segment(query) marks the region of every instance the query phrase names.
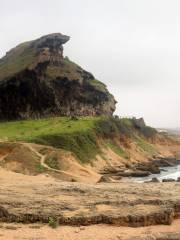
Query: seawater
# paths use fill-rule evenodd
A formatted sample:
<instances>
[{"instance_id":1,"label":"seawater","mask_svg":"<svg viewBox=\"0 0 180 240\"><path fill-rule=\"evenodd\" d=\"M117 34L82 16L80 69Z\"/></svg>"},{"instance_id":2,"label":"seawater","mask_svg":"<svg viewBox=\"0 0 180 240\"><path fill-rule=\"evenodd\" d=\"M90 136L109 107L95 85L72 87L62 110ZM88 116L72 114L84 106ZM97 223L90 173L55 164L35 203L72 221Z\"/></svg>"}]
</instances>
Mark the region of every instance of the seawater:
<instances>
[{"instance_id":1,"label":"seawater","mask_svg":"<svg viewBox=\"0 0 180 240\"><path fill-rule=\"evenodd\" d=\"M151 179L155 177L161 181L163 179L171 178L177 180L180 175L180 165L176 165L178 166L168 167L164 167L160 168L161 172L160 174L152 174L146 177L135 178L134 180L138 182L150 181Z\"/></svg>"}]
</instances>

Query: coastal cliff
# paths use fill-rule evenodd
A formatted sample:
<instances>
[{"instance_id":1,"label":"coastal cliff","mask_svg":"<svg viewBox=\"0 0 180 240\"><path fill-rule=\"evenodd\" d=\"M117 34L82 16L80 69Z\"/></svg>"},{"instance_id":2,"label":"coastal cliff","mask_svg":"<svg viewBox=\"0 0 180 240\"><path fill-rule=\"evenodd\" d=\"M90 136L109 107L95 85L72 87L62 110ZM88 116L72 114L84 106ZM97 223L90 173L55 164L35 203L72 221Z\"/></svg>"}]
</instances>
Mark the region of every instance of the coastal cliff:
<instances>
[{"instance_id":1,"label":"coastal cliff","mask_svg":"<svg viewBox=\"0 0 180 240\"><path fill-rule=\"evenodd\" d=\"M3 120L22 119L37 118L53 116L87 116L108 115L112 115L115 110L115 106L116 102L114 98L108 91L105 84L95 79L95 77L90 73L86 71L63 55L63 44L65 44L71 37L58 33L45 36L33 41L23 43L8 52L0 61L0 119Z\"/></svg>"}]
</instances>

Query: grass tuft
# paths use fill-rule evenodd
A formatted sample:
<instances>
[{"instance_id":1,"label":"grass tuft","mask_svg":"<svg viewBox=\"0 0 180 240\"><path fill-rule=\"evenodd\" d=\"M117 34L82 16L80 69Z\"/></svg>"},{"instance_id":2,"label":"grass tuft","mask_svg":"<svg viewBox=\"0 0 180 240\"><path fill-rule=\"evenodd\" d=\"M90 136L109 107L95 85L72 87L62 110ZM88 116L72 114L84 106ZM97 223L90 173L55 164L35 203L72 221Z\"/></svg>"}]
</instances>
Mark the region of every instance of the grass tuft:
<instances>
[{"instance_id":1,"label":"grass tuft","mask_svg":"<svg viewBox=\"0 0 180 240\"><path fill-rule=\"evenodd\" d=\"M125 150L122 148L118 146L110 140L108 140L107 142L106 140L106 145L114 152L121 157L128 159L129 159L129 157Z\"/></svg>"},{"instance_id":2,"label":"grass tuft","mask_svg":"<svg viewBox=\"0 0 180 240\"><path fill-rule=\"evenodd\" d=\"M50 227L55 229L56 228L59 226L59 222L56 218L52 217L49 217L48 222L48 224Z\"/></svg>"},{"instance_id":3,"label":"grass tuft","mask_svg":"<svg viewBox=\"0 0 180 240\"><path fill-rule=\"evenodd\" d=\"M42 173L47 169L43 166L44 165L39 164L36 166L36 168L37 172Z\"/></svg>"},{"instance_id":4,"label":"grass tuft","mask_svg":"<svg viewBox=\"0 0 180 240\"><path fill-rule=\"evenodd\" d=\"M136 137L136 138L135 140L139 148L143 151L151 155L157 154L157 152L153 145L149 143L144 139L140 137Z\"/></svg>"}]
</instances>

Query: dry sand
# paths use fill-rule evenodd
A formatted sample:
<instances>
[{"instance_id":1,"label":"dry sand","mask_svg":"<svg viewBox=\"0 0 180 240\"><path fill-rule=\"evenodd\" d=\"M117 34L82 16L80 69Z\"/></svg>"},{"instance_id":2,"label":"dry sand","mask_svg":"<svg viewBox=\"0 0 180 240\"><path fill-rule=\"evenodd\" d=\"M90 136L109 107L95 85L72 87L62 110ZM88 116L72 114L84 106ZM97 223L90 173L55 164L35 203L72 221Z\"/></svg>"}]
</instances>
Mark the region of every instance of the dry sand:
<instances>
[{"instance_id":1,"label":"dry sand","mask_svg":"<svg viewBox=\"0 0 180 240\"><path fill-rule=\"evenodd\" d=\"M175 202L177 208L180 201L180 183L143 184L133 183L105 184L90 185L79 183L69 183L60 181L44 175L34 176L23 175L0 169L0 205L4 207L11 212L20 214L28 213L28 211L37 211L38 208L44 211L48 209L53 212L55 207L64 207L64 214L68 216L73 215L81 209L86 214L87 207L95 205L95 213L108 212L109 210L112 218L122 212L123 214L129 210L129 214L146 213L148 212L153 214L153 208L161 208L163 204ZM141 227L135 228L104 224L85 226L64 226L62 223L57 229L53 229L46 224L35 223L31 224L13 223L0 223L0 240L57 240L120 240L174 240L180 240L180 220L174 220L171 225L161 225ZM130 211L128 205L133 205ZM142 203L141 207L138 203ZM145 205L142 204L145 200Z\"/></svg>"},{"instance_id":2,"label":"dry sand","mask_svg":"<svg viewBox=\"0 0 180 240\"><path fill-rule=\"evenodd\" d=\"M0 224L0 239L3 240L117 240L140 239L142 238L152 240L158 239L158 237L166 235L167 237L170 233L175 234L177 238L179 233L179 238L173 239L175 240L180 239L180 220L176 220L171 226L164 226L164 225L145 227L135 228L125 227L121 227L105 225L95 225L83 227L60 226L56 229L53 229L46 225L34 224L27 225L19 224Z\"/></svg>"}]
</instances>

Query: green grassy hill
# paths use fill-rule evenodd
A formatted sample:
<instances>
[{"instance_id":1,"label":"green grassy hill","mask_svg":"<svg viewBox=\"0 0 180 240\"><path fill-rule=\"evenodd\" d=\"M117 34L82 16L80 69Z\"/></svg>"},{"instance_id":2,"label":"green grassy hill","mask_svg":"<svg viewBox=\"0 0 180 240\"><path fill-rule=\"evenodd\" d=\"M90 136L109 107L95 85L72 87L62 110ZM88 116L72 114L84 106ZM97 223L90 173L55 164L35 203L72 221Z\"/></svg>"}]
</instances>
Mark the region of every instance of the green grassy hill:
<instances>
[{"instance_id":1,"label":"green grassy hill","mask_svg":"<svg viewBox=\"0 0 180 240\"><path fill-rule=\"evenodd\" d=\"M117 145L115 139L119 139L120 135L137 142L137 144L143 151L154 154L154 147L147 141L157 133L155 129L145 126L138 127L133 119L122 118L122 119L111 117L87 117L79 118L57 117L53 118L35 120L31 120L8 122L0 122L0 139L12 141L22 141L31 142L58 147L73 152L81 162L90 162L97 154L101 152L101 145L106 146L111 148L115 152L125 158L127 158L127 154L120 146L121 142Z\"/></svg>"}]
</instances>

